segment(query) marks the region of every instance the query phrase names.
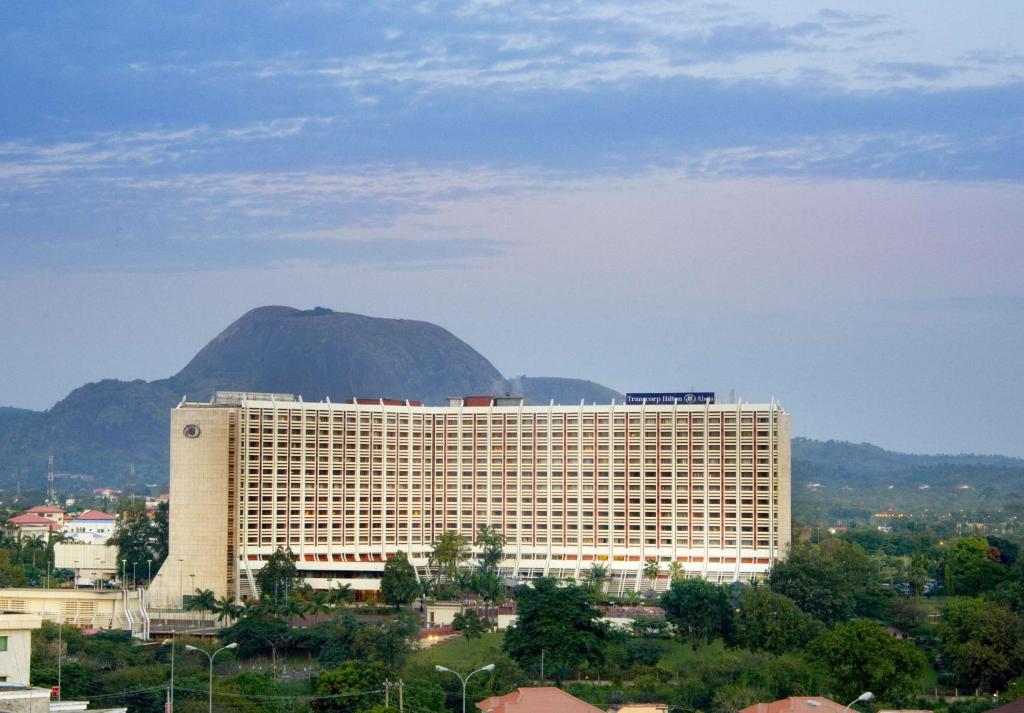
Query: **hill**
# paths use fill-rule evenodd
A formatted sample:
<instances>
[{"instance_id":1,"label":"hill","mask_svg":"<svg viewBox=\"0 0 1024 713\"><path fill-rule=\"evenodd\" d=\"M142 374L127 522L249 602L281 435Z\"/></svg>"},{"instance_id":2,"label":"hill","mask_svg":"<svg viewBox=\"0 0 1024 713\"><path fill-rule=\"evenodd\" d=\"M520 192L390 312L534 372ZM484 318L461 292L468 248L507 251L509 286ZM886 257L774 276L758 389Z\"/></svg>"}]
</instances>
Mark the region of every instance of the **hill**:
<instances>
[{"instance_id":1,"label":"hill","mask_svg":"<svg viewBox=\"0 0 1024 713\"><path fill-rule=\"evenodd\" d=\"M48 450L57 452L57 471L93 474L98 484L117 485L126 483L130 463L136 467L136 483L167 481L167 435L170 409L186 394L190 400L207 400L216 389L292 393L309 400L386 396L440 404L450 395L516 392L526 396L529 403L607 402L622 395L593 382L549 377L506 380L484 356L442 327L423 321L371 317L319 308L304 310L272 305L248 311L200 350L179 373L154 382L108 380L87 384L75 390L46 412L0 407L0 485L43 480Z\"/></svg>"},{"instance_id":2,"label":"hill","mask_svg":"<svg viewBox=\"0 0 1024 713\"><path fill-rule=\"evenodd\" d=\"M969 454L953 455L921 455L889 451L867 444L794 438L792 471L794 512L802 523L826 523L848 518L864 518L872 512L889 509L910 513L963 513L966 518L974 511L984 511L991 514L1024 515L1024 460L1002 456Z\"/></svg>"}]
</instances>

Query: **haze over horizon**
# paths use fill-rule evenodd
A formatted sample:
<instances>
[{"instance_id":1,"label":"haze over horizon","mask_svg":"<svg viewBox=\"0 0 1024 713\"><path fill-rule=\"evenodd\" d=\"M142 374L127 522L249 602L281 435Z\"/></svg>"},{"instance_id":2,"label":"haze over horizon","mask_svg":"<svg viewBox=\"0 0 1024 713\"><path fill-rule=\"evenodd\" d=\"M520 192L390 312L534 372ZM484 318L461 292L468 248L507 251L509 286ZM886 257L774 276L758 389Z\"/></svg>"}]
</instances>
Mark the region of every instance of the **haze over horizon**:
<instances>
[{"instance_id":1,"label":"haze over horizon","mask_svg":"<svg viewBox=\"0 0 1024 713\"><path fill-rule=\"evenodd\" d=\"M707 389L756 401L777 397L792 414L795 435L869 442L900 451L1024 454L1017 404L1024 398L1024 286L1024 21L1024 5L993 1L943 7L907 2L814 3L464 2L105 5L5 3L0 14L0 364L0 405L45 409L82 383L103 378L162 378L177 372L210 339L249 308L272 303L432 321L469 343L505 374L587 378L621 391Z\"/></svg>"}]
</instances>

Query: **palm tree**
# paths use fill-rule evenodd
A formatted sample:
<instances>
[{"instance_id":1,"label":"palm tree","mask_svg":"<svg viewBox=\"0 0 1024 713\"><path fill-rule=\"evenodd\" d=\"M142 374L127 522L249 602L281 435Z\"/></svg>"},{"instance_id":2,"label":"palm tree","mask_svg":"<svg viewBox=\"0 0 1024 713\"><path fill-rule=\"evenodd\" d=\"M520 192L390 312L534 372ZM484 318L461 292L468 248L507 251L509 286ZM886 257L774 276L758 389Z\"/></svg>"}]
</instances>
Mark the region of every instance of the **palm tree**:
<instances>
[{"instance_id":1,"label":"palm tree","mask_svg":"<svg viewBox=\"0 0 1024 713\"><path fill-rule=\"evenodd\" d=\"M226 626L228 622L232 621L239 618L243 611L243 607L237 604L230 597L224 596L216 601L212 610L216 614L216 618L219 623Z\"/></svg>"},{"instance_id":2,"label":"palm tree","mask_svg":"<svg viewBox=\"0 0 1024 713\"><path fill-rule=\"evenodd\" d=\"M609 576L609 571L608 566L595 561L591 567L584 575L585 581L588 586L596 592L601 592Z\"/></svg>"},{"instance_id":3,"label":"palm tree","mask_svg":"<svg viewBox=\"0 0 1024 713\"><path fill-rule=\"evenodd\" d=\"M660 572L660 565L657 559L653 558L646 560L643 570L643 576L648 579L653 583L658 579Z\"/></svg>"},{"instance_id":4,"label":"palm tree","mask_svg":"<svg viewBox=\"0 0 1024 713\"><path fill-rule=\"evenodd\" d=\"M209 589L202 590L197 588L186 608L191 611L197 611L201 613L216 611L217 601L215 594Z\"/></svg>"},{"instance_id":5,"label":"palm tree","mask_svg":"<svg viewBox=\"0 0 1024 713\"><path fill-rule=\"evenodd\" d=\"M668 569L669 576L671 581L676 581L682 579L684 575L684 569L681 563L677 561L674 561L669 564Z\"/></svg>"},{"instance_id":6,"label":"palm tree","mask_svg":"<svg viewBox=\"0 0 1024 713\"><path fill-rule=\"evenodd\" d=\"M354 595L349 584L340 584L330 590L330 599L334 607L337 607L354 600Z\"/></svg>"},{"instance_id":7,"label":"palm tree","mask_svg":"<svg viewBox=\"0 0 1024 713\"><path fill-rule=\"evenodd\" d=\"M313 591L307 601L307 612L312 616L331 613L333 609L332 593L324 590Z\"/></svg>"}]
</instances>

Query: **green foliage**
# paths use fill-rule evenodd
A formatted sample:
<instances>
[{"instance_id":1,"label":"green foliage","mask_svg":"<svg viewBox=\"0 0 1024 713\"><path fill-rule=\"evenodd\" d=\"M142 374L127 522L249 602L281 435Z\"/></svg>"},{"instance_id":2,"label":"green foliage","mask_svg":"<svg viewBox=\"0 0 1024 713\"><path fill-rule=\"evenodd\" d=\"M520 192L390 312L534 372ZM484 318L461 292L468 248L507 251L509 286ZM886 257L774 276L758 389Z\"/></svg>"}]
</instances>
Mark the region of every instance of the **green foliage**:
<instances>
[{"instance_id":1,"label":"green foliage","mask_svg":"<svg viewBox=\"0 0 1024 713\"><path fill-rule=\"evenodd\" d=\"M303 588L304 584L298 573L293 554L289 548L283 548L279 547L267 560L262 568L257 572L256 577L257 584L263 597L277 599L286 598L290 593L299 591Z\"/></svg>"},{"instance_id":2,"label":"green foliage","mask_svg":"<svg viewBox=\"0 0 1024 713\"><path fill-rule=\"evenodd\" d=\"M801 650L820 632L821 624L811 616L801 611L792 600L765 587L754 587L744 591L735 620L735 628L729 641L732 645L753 650L763 650L778 654Z\"/></svg>"},{"instance_id":3,"label":"green foliage","mask_svg":"<svg viewBox=\"0 0 1024 713\"><path fill-rule=\"evenodd\" d=\"M448 530L441 534L435 542L430 558L430 567L434 569L436 578L435 585L439 591L456 584L459 580L459 570L468 559L470 555L468 539L460 533L454 530Z\"/></svg>"},{"instance_id":4,"label":"green foliage","mask_svg":"<svg viewBox=\"0 0 1024 713\"><path fill-rule=\"evenodd\" d=\"M400 606L409 604L415 599L419 591L419 587L415 570L409 561L405 552L400 551L393 554L385 563L381 583L381 597L386 604L393 605L396 609Z\"/></svg>"},{"instance_id":5,"label":"green foliage","mask_svg":"<svg viewBox=\"0 0 1024 713\"><path fill-rule=\"evenodd\" d=\"M1001 690L1013 679L1024 675L1024 620L1002 606L979 599L963 597L949 600L942 609L938 632L942 642L942 655L962 685L995 692Z\"/></svg>"},{"instance_id":6,"label":"green foliage","mask_svg":"<svg viewBox=\"0 0 1024 713\"><path fill-rule=\"evenodd\" d=\"M123 512L114 535L108 544L118 548L118 562L126 560L129 568L135 563L137 570L149 572L149 562L152 561L152 570L157 571L166 558L168 543L168 509L166 503L161 503L152 519L143 507L130 508Z\"/></svg>"},{"instance_id":7,"label":"green foliage","mask_svg":"<svg viewBox=\"0 0 1024 713\"><path fill-rule=\"evenodd\" d=\"M924 657L911 643L894 638L878 623L865 620L856 620L842 623L819 635L810 646L811 655L823 668L830 680L831 690L846 699L853 699L865 691L871 691L882 700L898 702L908 699L917 689L926 664Z\"/></svg>"},{"instance_id":8,"label":"green foliage","mask_svg":"<svg viewBox=\"0 0 1024 713\"><path fill-rule=\"evenodd\" d=\"M291 630L289 625L276 616L266 607L257 607L251 609L229 627L221 632L224 642L234 642L239 644L238 654L246 658L261 654L270 653L275 654L278 649L286 645L291 635Z\"/></svg>"},{"instance_id":9,"label":"green foliage","mask_svg":"<svg viewBox=\"0 0 1024 713\"><path fill-rule=\"evenodd\" d=\"M571 584L562 587L552 578L542 578L532 581L533 587L522 586L515 591L518 619L516 624L505 631L503 649L522 666L534 670L538 668L542 651L545 657L545 670L557 679L573 672L585 664L598 665L604 660L604 644L609 638L608 628L599 621L602 613L594 606L592 590Z\"/></svg>"},{"instance_id":10,"label":"green foliage","mask_svg":"<svg viewBox=\"0 0 1024 713\"><path fill-rule=\"evenodd\" d=\"M213 591L208 589L204 590L197 587L185 608L191 611L206 612L213 612L217 606L217 599Z\"/></svg>"},{"instance_id":11,"label":"green foliage","mask_svg":"<svg viewBox=\"0 0 1024 713\"><path fill-rule=\"evenodd\" d=\"M1009 571L1002 582L984 595L986 599L1001 604L1019 615L1024 615L1024 562L1017 562Z\"/></svg>"},{"instance_id":12,"label":"green foliage","mask_svg":"<svg viewBox=\"0 0 1024 713\"><path fill-rule=\"evenodd\" d=\"M485 572L496 572L500 563L504 558L505 538L501 531L487 525L481 525L476 536L476 545L479 549L478 562L478 569Z\"/></svg>"},{"instance_id":13,"label":"green foliage","mask_svg":"<svg viewBox=\"0 0 1024 713\"><path fill-rule=\"evenodd\" d=\"M475 610L471 609L457 614L453 617L452 625L454 630L462 632L469 639L478 638L485 632L486 626Z\"/></svg>"},{"instance_id":14,"label":"green foliage","mask_svg":"<svg viewBox=\"0 0 1024 713\"><path fill-rule=\"evenodd\" d=\"M366 692L381 691L389 673L387 668L378 662L352 660L333 670L322 673L319 677L315 689L315 695L320 697L331 696L336 697L312 701L312 708L319 713L357 713L369 710L383 701L383 693L371 693L365 696Z\"/></svg>"},{"instance_id":15,"label":"green foliage","mask_svg":"<svg viewBox=\"0 0 1024 713\"><path fill-rule=\"evenodd\" d=\"M1006 577L1009 571L1000 562L1001 553L984 538L966 537L956 541L950 549L947 562L949 589L948 594L967 596L976 596L996 588Z\"/></svg>"},{"instance_id":16,"label":"green foliage","mask_svg":"<svg viewBox=\"0 0 1024 713\"><path fill-rule=\"evenodd\" d=\"M599 562L594 562L588 570L584 574L584 583L595 592L599 592L603 590L604 586L608 579L609 575L609 567Z\"/></svg>"},{"instance_id":17,"label":"green foliage","mask_svg":"<svg viewBox=\"0 0 1024 713\"><path fill-rule=\"evenodd\" d=\"M837 539L831 539L819 544L799 544L794 546L788 558L774 566L770 573L768 583L772 590L793 600L801 610L826 623L832 623L848 619L855 614L876 618L883 613L889 596L881 586L881 575L877 565L860 546Z\"/></svg>"},{"instance_id":18,"label":"green foliage","mask_svg":"<svg viewBox=\"0 0 1024 713\"><path fill-rule=\"evenodd\" d=\"M678 634L689 639L694 650L699 650L708 640L716 637L729 635L732 627L732 607L727 588L700 579L684 579L671 582L669 589L660 596L660 604L665 611L666 619L675 626Z\"/></svg>"}]
</instances>

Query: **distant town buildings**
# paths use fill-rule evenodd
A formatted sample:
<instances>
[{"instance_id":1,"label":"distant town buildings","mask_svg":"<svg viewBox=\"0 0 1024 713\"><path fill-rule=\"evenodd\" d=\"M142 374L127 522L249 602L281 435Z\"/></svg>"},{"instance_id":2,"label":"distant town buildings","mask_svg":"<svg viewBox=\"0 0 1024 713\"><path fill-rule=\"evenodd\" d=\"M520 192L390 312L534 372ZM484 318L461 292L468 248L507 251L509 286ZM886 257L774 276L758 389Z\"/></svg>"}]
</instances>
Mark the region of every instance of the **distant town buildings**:
<instances>
[{"instance_id":1,"label":"distant town buildings","mask_svg":"<svg viewBox=\"0 0 1024 713\"><path fill-rule=\"evenodd\" d=\"M450 529L472 539L482 524L501 530L507 543L502 575L516 581L545 575L581 579L595 564L607 568L609 590L665 589L670 567L718 582L761 578L790 544L790 417L778 404L648 403L578 406L528 405L518 397L464 397L439 408L387 399L308 403L287 395L218 393L211 403L182 403L172 412L170 442L170 553L149 591L149 600L155 607L177 607L194 587L237 598L258 598L255 574L278 548L291 548L301 575L316 589L346 584L357 590L375 590L386 559L401 550L424 575L435 539ZM660 568L653 580L643 571L652 559Z\"/></svg>"}]
</instances>

